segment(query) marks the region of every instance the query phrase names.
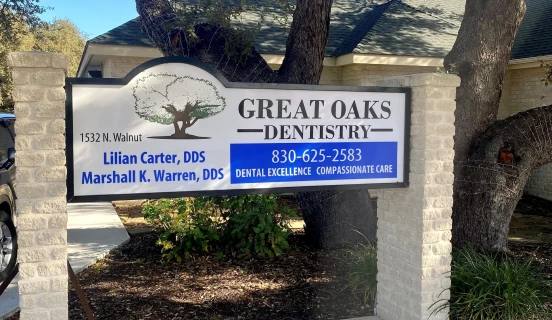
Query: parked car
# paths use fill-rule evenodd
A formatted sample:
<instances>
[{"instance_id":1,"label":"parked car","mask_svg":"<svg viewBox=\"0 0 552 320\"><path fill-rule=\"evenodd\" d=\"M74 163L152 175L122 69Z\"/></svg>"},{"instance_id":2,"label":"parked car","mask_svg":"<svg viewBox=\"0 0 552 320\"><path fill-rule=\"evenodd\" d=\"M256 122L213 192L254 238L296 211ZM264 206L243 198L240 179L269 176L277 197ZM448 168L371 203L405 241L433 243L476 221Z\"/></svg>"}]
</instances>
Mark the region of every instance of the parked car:
<instances>
[{"instance_id":1,"label":"parked car","mask_svg":"<svg viewBox=\"0 0 552 320\"><path fill-rule=\"evenodd\" d=\"M15 182L15 148L14 141L15 135L14 126L16 117L11 114L0 114L0 281L6 279L15 266L17 259L17 235L15 225L15 192L14 188Z\"/></svg>"}]
</instances>

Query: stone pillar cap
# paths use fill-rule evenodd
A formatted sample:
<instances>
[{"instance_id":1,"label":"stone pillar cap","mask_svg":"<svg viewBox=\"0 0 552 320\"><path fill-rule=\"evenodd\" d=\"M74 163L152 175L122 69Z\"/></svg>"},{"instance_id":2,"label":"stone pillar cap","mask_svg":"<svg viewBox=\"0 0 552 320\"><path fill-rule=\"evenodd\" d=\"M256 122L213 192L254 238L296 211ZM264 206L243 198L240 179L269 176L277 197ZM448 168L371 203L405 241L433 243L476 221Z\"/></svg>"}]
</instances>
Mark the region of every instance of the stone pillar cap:
<instances>
[{"instance_id":1,"label":"stone pillar cap","mask_svg":"<svg viewBox=\"0 0 552 320\"><path fill-rule=\"evenodd\" d=\"M68 57L63 54L59 53L44 52L34 51L28 52L12 52L7 55L7 66L13 68L50 68L67 70L68 65L69 61Z\"/></svg>"}]
</instances>

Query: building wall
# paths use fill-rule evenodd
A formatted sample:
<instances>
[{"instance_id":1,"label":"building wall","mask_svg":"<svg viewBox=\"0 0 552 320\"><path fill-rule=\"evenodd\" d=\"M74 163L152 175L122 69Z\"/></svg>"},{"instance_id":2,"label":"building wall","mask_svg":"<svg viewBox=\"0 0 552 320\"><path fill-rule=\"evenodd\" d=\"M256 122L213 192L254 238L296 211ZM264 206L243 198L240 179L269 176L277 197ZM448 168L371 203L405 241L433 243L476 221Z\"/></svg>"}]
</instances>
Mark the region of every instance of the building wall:
<instances>
[{"instance_id":1,"label":"building wall","mask_svg":"<svg viewBox=\"0 0 552 320\"><path fill-rule=\"evenodd\" d=\"M508 109L510 114L514 114L532 108L552 104L552 87L546 86L542 80L545 78L545 72L544 68L537 67L535 68L519 69L509 70L509 84L508 88L509 92L508 101Z\"/></svg>"},{"instance_id":2,"label":"building wall","mask_svg":"<svg viewBox=\"0 0 552 320\"><path fill-rule=\"evenodd\" d=\"M437 67L431 67L394 66L390 65L362 65L351 65L336 67L327 66L323 68L320 84L327 85L373 86L375 86L377 80L387 77L413 74L420 73L430 73L437 72ZM103 76L106 78L121 78L125 76L136 67L151 59L149 58L110 56L105 61L103 65ZM279 65L271 65L272 69L277 69Z\"/></svg>"},{"instance_id":3,"label":"building wall","mask_svg":"<svg viewBox=\"0 0 552 320\"><path fill-rule=\"evenodd\" d=\"M400 66L384 65L374 65L358 64L356 65L347 65L342 67L342 85L359 86L375 86L377 81L383 78L397 76L421 73L432 73L437 72L437 68L435 67Z\"/></svg>"},{"instance_id":4,"label":"building wall","mask_svg":"<svg viewBox=\"0 0 552 320\"><path fill-rule=\"evenodd\" d=\"M341 67L324 67L323 70L320 81L320 84L325 85L341 85L343 80L342 76L343 74L343 68Z\"/></svg>"},{"instance_id":5,"label":"building wall","mask_svg":"<svg viewBox=\"0 0 552 320\"><path fill-rule=\"evenodd\" d=\"M544 85L542 80L545 76L545 70L540 67L532 67L534 68L514 69L508 70L506 75L504 88L499 111L499 118L504 118L513 114L533 108L552 104L552 87ZM534 170L525 188L525 193L547 199L552 201L552 163L541 167Z\"/></svg>"},{"instance_id":6,"label":"building wall","mask_svg":"<svg viewBox=\"0 0 552 320\"><path fill-rule=\"evenodd\" d=\"M135 68L141 64L147 61L151 60L151 58L134 57L109 56L105 61L103 65L103 78L122 78Z\"/></svg>"},{"instance_id":7,"label":"building wall","mask_svg":"<svg viewBox=\"0 0 552 320\"><path fill-rule=\"evenodd\" d=\"M498 117L499 119L503 119L509 116L510 114L510 109L509 111L510 106L509 101L510 101L511 83L511 72L507 70L505 77L503 89L499 107Z\"/></svg>"},{"instance_id":8,"label":"building wall","mask_svg":"<svg viewBox=\"0 0 552 320\"><path fill-rule=\"evenodd\" d=\"M532 172L531 176L525 188L525 193L543 198L552 201L552 164L548 164L540 167L536 169Z\"/></svg>"}]
</instances>

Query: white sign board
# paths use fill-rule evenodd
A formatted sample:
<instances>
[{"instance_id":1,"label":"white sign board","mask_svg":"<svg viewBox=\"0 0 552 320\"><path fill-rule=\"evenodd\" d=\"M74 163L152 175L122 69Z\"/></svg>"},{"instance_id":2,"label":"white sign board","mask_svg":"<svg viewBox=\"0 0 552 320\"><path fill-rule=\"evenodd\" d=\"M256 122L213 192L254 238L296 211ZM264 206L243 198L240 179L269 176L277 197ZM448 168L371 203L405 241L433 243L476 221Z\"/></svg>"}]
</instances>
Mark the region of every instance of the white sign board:
<instances>
[{"instance_id":1,"label":"white sign board","mask_svg":"<svg viewBox=\"0 0 552 320\"><path fill-rule=\"evenodd\" d=\"M70 201L102 201L107 200L264 192L307 191L324 189L402 187L407 186L407 130L409 123L410 88L353 87L231 83L213 69L196 61L184 58L160 58L140 66L123 79L67 79L67 138L68 192Z\"/></svg>"}]
</instances>

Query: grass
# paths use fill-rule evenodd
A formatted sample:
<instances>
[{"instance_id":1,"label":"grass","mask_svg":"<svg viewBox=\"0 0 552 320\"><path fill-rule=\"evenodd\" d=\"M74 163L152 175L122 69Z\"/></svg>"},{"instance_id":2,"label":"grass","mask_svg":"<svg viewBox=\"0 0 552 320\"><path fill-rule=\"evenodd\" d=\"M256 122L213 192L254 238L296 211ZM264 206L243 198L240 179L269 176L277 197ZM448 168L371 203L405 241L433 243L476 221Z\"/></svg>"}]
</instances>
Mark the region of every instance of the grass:
<instances>
[{"instance_id":1,"label":"grass","mask_svg":"<svg viewBox=\"0 0 552 320\"><path fill-rule=\"evenodd\" d=\"M552 310L550 306L552 299L552 286L541 269L529 259L519 261L502 254L484 254L469 247L453 253L453 257L451 277L451 297L449 301L442 300L437 303L436 313L449 306L451 319L474 320L529 320L552 319Z\"/></svg>"},{"instance_id":2,"label":"grass","mask_svg":"<svg viewBox=\"0 0 552 320\"><path fill-rule=\"evenodd\" d=\"M359 243L354 245L349 251L352 260L351 267L351 271L349 275L349 286L354 294L360 294L363 299L363 303L366 304L375 300L377 288L377 248L370 244Z\"/></svg>"}]
</instances>

